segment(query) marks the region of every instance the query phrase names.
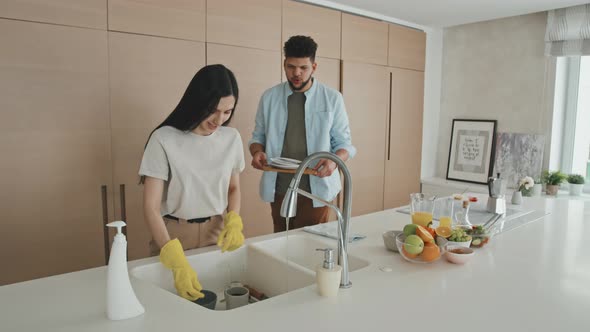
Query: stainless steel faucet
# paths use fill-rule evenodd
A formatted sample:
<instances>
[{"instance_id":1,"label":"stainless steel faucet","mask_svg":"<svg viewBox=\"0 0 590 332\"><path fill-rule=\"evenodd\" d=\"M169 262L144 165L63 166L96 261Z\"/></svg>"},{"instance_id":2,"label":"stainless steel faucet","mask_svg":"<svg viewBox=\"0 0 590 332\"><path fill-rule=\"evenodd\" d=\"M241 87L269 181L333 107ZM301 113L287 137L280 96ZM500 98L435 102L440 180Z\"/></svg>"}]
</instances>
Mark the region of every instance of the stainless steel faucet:
<instances>
[{"instance_id":1,"label":"stainless steel faucet","mask_svg":"<svg viewBox=\"0 0 590 332\"><path fill-rule=\"evenodd\" d=\"M327 152L316 152L305 158L298 167L286 193L281 207L280 216L287 218L295 217L297 209L297 193L314 200L320 201L334 210L338 217L338 263L342 268L342 274L340 288L348 288L352 286L349 276L349 271L347 250L348 244L349 225L351 212L352 184L350 173L343 160L335 154ZM328 159L336 163L344 175L343 204L343 212L337 206L299 188L300 179L308 165L316 159Z\"/></svg>"}]
</instances>

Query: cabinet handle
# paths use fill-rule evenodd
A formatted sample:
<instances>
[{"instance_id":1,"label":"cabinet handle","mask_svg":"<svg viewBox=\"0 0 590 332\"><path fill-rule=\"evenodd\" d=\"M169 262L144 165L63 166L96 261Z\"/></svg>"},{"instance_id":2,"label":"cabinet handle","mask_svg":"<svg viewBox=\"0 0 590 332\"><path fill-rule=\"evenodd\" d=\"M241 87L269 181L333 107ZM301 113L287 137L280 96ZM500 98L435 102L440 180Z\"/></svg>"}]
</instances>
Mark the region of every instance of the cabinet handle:
<instances>
[{"instance_id":1,"label":"cabinet handle","mask_svg":"<svg viewBox=\"0 0 590 332\"><path fill-rule=\"evenodd\" d=\"M125 186L124 184L120 184L120 198L121 216L121 220L125 221L127 224L126 209L125 190ZM128 229L128 225L127 227L123 227L123 231L122 229L123 234L127 237Z\"/></svg>"},{"instance_id":2,"label":"cabinet handle","mask_svg":"<svg viewBox=\"0 0 590 332\"><path fill-rule=\"evenodd\" d=\"M391 133L392 119L391 121L392 113L392 74L390 71L389 84L389 107L388 130L387 151L387 159L389 162L391 155L391 147L390 149L391 143Z\"/></svg>"},{"instance_id":3,"label":"cabinet handle","mask_svg":"<svg viewBox=\"0 0 590 332\"><path fill-rule=\"evenodd\" d=\"M102 184L101 189L102 208L103 218L103 226L104 244L105 264L107 266L110 253L109 233L107 225L109 221L108 220L108 215L107 192L107 186Z\"/></svg>"}]
</instances>

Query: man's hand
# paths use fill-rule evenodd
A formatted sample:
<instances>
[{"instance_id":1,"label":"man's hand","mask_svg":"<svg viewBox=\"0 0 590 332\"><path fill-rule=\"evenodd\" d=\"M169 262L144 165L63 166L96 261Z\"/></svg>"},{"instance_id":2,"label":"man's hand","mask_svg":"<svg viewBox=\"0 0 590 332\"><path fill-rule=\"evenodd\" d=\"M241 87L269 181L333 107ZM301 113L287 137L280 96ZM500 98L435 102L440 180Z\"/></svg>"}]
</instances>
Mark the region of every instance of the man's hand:
<instances>
[{"instance_id":1,"label":"man's hand","mask_svg":"<svg viewBox=\"0 0 590 332\"><path fill-rule=\"evenodd\" d=\"M263 151L259 151L252 155L252 161L251 165L255 168L261 170L267 163L267 159L266 155Z\"/></svg>"},{"instance_id":2,"label":"man's hand","mask_svg":"<svg viewBox=\"0 0 590 332\"><path fill-rule=\"evenodd\" d=\"M317 176L321 178L329 176L337 169L337 165L333 161L326 159L320 159L320 160L314 169L315 170L317 171Z\"/></svg>"}]
</instances>

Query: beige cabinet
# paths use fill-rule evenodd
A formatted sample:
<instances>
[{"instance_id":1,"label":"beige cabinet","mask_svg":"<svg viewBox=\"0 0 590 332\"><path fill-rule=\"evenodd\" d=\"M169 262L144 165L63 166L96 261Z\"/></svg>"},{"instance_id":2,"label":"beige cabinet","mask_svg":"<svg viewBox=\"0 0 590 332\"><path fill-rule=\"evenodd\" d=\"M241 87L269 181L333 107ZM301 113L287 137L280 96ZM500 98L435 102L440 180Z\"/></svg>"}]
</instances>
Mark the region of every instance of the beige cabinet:
<instances>
[{"instance_id":1,"label":"beige cabinet","mask_svg":"<svg viewBox=\"0 0 590 332\"><path fill-rule=\"evenodd\" d=\"M392 208L408 204L409 200L409 193L420 192L420 182L422 139L423 107L424 73L419 71L390 68L391 82L390 90L391 102L389 119L387 156L385 166L384 197L384 209Z\"/></svg>"},{"instance_id":2,"label":"beige cabinet","mask_svg":"<svg viewBox=\"0 0 590 332\"><path fill-rule=\"evenodd\" d=\"M425 66L426 34L422 31L394 24L389 24L389 47L388 64L390 67L394 67L418 70L419 71L424 71Z\"/></svg>"},{"instance_id":3,"label":"beige cabinet","mask_svg":"<svg viewBox=\"0 0 590 332\"><path fill-rule=\"evenodd\" d=\"M342 60L348 61L352 61L382 65L387 65L388 61L388 24L384 22L358 16L342 13Z\"/></svg>"},{"instance_id":4,"label":"beige cabinet","mask_svg":"<svg viewBox=\"0 0 590 332\"><path fill-rule=\"evenodd\" d=\"M316 77L318 81L343 92L357 156L348 162L353 176L353 215L360 215L407 203L407 194L419 190L424 58L424 36L422 32L295 1L283 0L206 0L188 1L140 0L30 1L6 0L0 2L0 23L0 154L0 187L5 188L0 197L3 234L9 234L0 245L0 259L13 264L0 275L0 285L103 265L106 252L104 222L125 219L128 223L129 260L148 256L151 236L143 218L142 191L137 173L148 135L175 107L196 71L206 64L223 63L237 75L241 97L232 124L242 135L247 166L241 178L243 218L247 237L273 232L269 205L260 199L258 192L261 173L251 167L247 143L252 134L258 102L263 91L284 80L282 44L291 34L311 35L319 44Z\"/></svg>"},{"instance_id":5,"label":"beige cabinet","mask_svg":"<svg viewBox=\"0 0 590 332\"><path fill-rule=\"evenodd\" d=\"M341 85L340 78L340 65L341 61L336 59L322 58L316 57L317 68L313 76L318 79L318 81L334 89L339 91L341 90L340 85Z\"/></svg>"},{"instance_id":6,"label":"beige cabinet","mask_svg":"<svg viewBox=\"0 0 590 332\"><path fill-rule=\"evenodd\" d=\"M48 23L102 29L106 29L107 23L107 0L37 0L2 0L0 3L0 18L9 18L13 19Z\"/></svg>"},{"instance_id":7,"label":"beige cabinet","mask_svg":"<svg viewBox=\"0 0 590 332\"><path fill-rule=\"evenodd\" d=\"M110 129L108 108L107 35L105 31L0 19L0 136L0 188L0 206L3 238L0 242L0 259L4 265L0 274L0 285L99 266L105 263L103 239L103 206L101 200L101 186L112 183L111 170ZM112 217L112 204L106 204L110 214L104 217Z\"/></svg>"},{"instance_id":8,"label":"beige cabinet","mask_svg":"<svg viewBox=\"0 0 590 332\"><path fill-rule=\"evenodd\" d=\"M121 218L121 185L125 186L125 218L128 225L128 250L129 260L149 256L149 242L151 235L144 221L142 200L143 188L139 184L138 171L146 142L151 131L165 119L178 103L190 81L198 70L205 65L205 44L199 42L112 32L109 35L109 51L110 101L113 163L113 187L115 192L116 216Z\"/></svg>"},{"instance_id":9,"label":"beige cabinet","mask_svg":"<svg viewBox=\"0 0 590 332\"><path fill-rule=\"evenodd\" d=\"M248 142L252 136L254 128L255 117L260 97L265 90L279 83L281 76L281 53L277 51L270 51L251 49L233 46L212 44L207 44L207 60L209 64L221 63L228 67L235 75L240 91L238 104L230 126L235 127L240 132L243 142L246 167L240 177L241 189L241 214L244 224L244 232L246 237L250 237L265 234L272 233L273 227L269 203L263 202L259 194L259 185L262 172L253 168L251 164L251 158L248 147Z\"/></svg>"},{"instance_id":10,"label":"beige cabinet","mask_svg":"<svg viewBox=\"0 0 590 332\"><path fill-rule=\"evenodd\" d=\"M340 59L340 52L341 46L340 42L341 34L341 12L334 10L290 0L283 0L282 17L282 44L292 36L299 35L311 36L318 44L318 50L316 56L336 59Z\"/></svg>"},{"instance_id":11,"label":"beige cabinet","mask_svg":"<svg viewBox=\"0 0 590 332\"><path fill-rule=\"evenodd\" d=\"M130 32L156 36L161 36L199 41L205 42L206 18L205 20L206 0L194 0L190 1L182 0L108 0L108 27L110 31Z\"/></svg>"},{"instance_id":12,"label":"beige cabinet","mask_svg":"<svg viewBox=\"0 0 590 332\"><path fill-rule=\"evenodd\" d=\"M351 160L347 162L353 179L353 196L352 215L354 216L383 210L383 192L386 136L387 132L386 120L387 120L389 97L389 74L387 68L382 66L344 61L342 68L342 91L350 123L353 144L357 149L357 155Z\"/></svg>"},{"instance_id":13,"label":"beige cabinet","mask_svg":"<svg viewBox=\"0 0 590 332\"><path fill-rule=\"evenodd\" d=\"M207 35L206 42L212 43L247 47L252 48L276 51L279 49L281 40L281 0L208 0L206 13L207 17Z\"/></svg>"}]
</instances>

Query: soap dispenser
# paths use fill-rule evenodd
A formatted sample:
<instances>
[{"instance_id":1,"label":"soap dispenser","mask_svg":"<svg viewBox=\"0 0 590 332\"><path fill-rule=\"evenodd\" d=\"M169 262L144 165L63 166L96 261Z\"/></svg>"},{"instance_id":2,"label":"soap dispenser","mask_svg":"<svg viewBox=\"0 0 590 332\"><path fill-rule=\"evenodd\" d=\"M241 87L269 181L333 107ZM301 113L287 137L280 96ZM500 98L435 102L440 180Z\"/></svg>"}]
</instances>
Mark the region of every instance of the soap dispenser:
<instances>
[{"instance_id":1,"label":"soap dispenser","mask_svg":"<svg viewBox=\"0 0 590 332\"><path fill-rule=\"evenodd\" d=\"M324 249L316 249L316 251L324 251L324 260L322 265L318 265L316 271L316 280L318 287L319 294L322 296L328 296L326 297L336 296L340 286L341 278L342 267L334 263L334 250L330 248Z\"/></svg>"},{"instance_id":2,"label":"soap dispenser","mask_svg":"<svg viewBox=\"0 0 590 332\"><path fill-rule=\"evenodd\" d=\"M117 233L114 238L109 258L107 276L107 317L111 320L121 320L131 318L142 314L146 311L137 298L130 283L127 265L127 243L125 235L121 233L121 228L127 225L124 221L114 221L105 226L117 228Z\"/></svg>"}]
</instances>

